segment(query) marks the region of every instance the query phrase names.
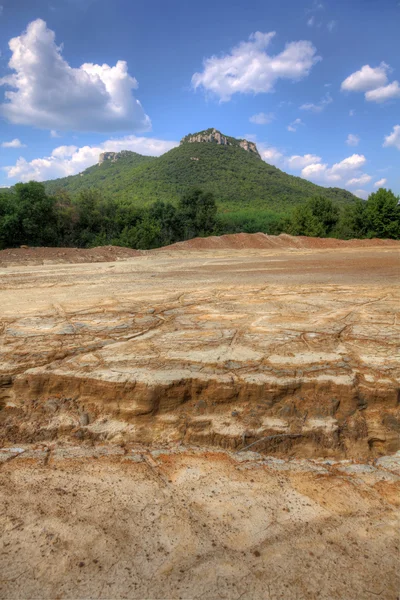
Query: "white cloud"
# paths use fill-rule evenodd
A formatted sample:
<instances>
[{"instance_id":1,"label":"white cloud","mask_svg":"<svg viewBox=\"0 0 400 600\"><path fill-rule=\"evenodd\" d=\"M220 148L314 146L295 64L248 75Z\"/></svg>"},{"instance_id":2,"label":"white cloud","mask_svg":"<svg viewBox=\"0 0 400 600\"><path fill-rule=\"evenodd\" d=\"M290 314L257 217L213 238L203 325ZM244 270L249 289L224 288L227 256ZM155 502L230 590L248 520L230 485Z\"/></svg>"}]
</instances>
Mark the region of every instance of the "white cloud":
<instances>
[{"instance_id":1,"label":"white cloud","mask_svg":"<svg viewBox=\"0 0 400 600\"><path fill-rule=\"evenodd\" d=\"M290 169L297 170L303 169L308 166L313 164L320 163L321 159L319 156L311 154L306 154L302 156L300 155L294 155L285 159L285 163Z\"/></svg>"},{"instance_id":2,"label":"white cloud","mask_svg":"<svg viewBox=\"0 0 400 600\"><path fill-rule=\"evenodd\" d=\"M273 147L268 147L262 144L258 144L258 148L261 156L264 161L270 164L277 166L281 165L282 161L284 157L283 153L278 150L277 148Z\"/></svg>"},{"instance_id":3,"label":"white cloud","mask_svg":"<svg viewBox=\"0 0 400 600\"><path fill-rule=\"evenodd\" d=\"M366 190L360 189L356 189L358 190L353 191L354 195L355 195L360 198L365 200L368 198L369 194Z\"/></svg>"},{"instance_id":4,"label":"white cloud","mask_svg":"<svg viewBox=\"0 0 400 600\"><path fill-rule=\"evenodd\" d=\"M349 116L352 117L355 115L356 111L353 109L352 108L349 112Z\"/></svg>"},{"instance_id":5,"label":"white cloud","mask_svg":"<svg viewBox=\"0 0 400 600\"><path fill-rule=\"evenodd\" d=\"M308 26L312 27L315 23L315 16L312 16L308 19L307 24Z\"/></svg>"},{"instance_id":6,"label":"white cloud","mask_svg":"<svg viewBox=\"0 0 400 600\"><path fill-rule=\"evenodd\" d=\"M369 175L361 172L360 170L367 162L364 155L354 154L341 161L330 166L326 163L323 163L321 157L314 154L295 155L289 156L285 155L284 152L275 147L269 147L259 144L259 148L260 154L263 160L282 169L301 172L301 177L312 181L320 185L350 188L359 186L356 191L352 190L354 194L364 198L368 196L368 192L360 188L370 183L373 178Z\"/></svg>"},{"instance_id":7,"label":"white cloud","mask_svg":"<svg viewBox=\"0 0 400 600\"><path fill-rule=\"evenodd\" d=\"M287 130L291 132L296 132L298 127L304 125L304 124L300 118L297 118L287 126Z\"/></svg>"},{"instance_id":8,"label":"white cloud","mask_svg":"<svg viewBox=\"0 0 400 600\"><path fill-rule=\"evenodd\" d=\"M372 90L366 92L365 97L367 101L373 101L379 103L381 103L391 99L400 98L400 86L398 81L394 81L386 86L382 86Z\"/></svg>"},{"instance_id":9,"label":"white cloud","mask_svg":"<svg viewBox=\"0 0 400 600\"><path fill-rule=\"evenodd\" d=\"M329 32L332 32L335 27L337 23L335 20L330 20L332 21L329 21L327 25L327 30L328 28Z\"/></svg>"},{"instance_id":10,"label":"white cloud","mask_svg":"<svg viewBox=\"0 0 400 600\"><path fill-rule=\"evenodd\" d=\"M3 167L9 178L19 181L35 180L40 181L74 175L97 163L100 152L111 151L131 150L145 155L158 156L178 145L178 142L161 140L152 138L138 137L132 135L117 139L110 139L97 146L87 146L81 147L73 146L61 146L54 149L50 156L35 159L29 162L20 157L13 166Z\"/></svg>"},{"instance_id":11,"label":"white cloud","mask_svg":"<svg viewBox=\"0 0 400 600\"><path fill-rule=\"evenodd\" d=\"M269 55L265 52L276 32L265 33L257 32L250 35L249 41L241 43L232 49L230 53L219 57L215 56L205 59L203 72L193 74L192 83L194 89L201 87L206 91L217 95L221 101L229 101L234 93L250 93L254 94L272 92L275 84L281 78L296 81L301 79L308 75L311 69L321 58L316 55L316 50L310 41L300 41L287 43L284 50L276 55Z\"/></svg>"},{"instance_id":12,"label":"white cloud","mask_svg":"<svg viewBox=\"0 0 400 600\"><path fill-rule=\"evenodd\" d=\"M303 168L301 174L303 178L311 180L315 182L324 183L328 183L339 182L341 179L340 175L332 173L327 164L325 163L313 163Z\"/></svg>"},{"instance_id":13,"label":"white cloud","mask_svg":"<svg viewBox=\"0 0 400 600\"><path fill-rule=\"evenodd\" d=\"M345 159L340 162L333 165L331 170L335 173L339 172L343 173L357 169L361 168L366 162L366 159L364 155L354 154L353 155Z\"/></svg>"},{"instance_id":14,"label":"white cloud","mask_svg":"<svg viewBox=\"0 0 400 600\"><path fill-rule=\"evenodd\" d=\"M255 124L262 125L271 123L274 119L275 117L273 113L265 113L261 112L259 113L254 115L249 118L249 121Z\"/></svg>"},{"instance_id":15,"label":"white cloud","mask_svg":"<svg viewBox=\"0 0 400 600\"><path fill-rule=\"evenodd\" d=\"M346 144L350 146L356 146L359 144L360 140L359 136L358 136L354 134L349 134L346 140Z\"/></svg>"},{"instance_id":16,"label":"white cloud","mask_svg":"<svg viewBox=\"0 0 400 600\"><path fill-rule=\"evenodd\" d=\"M387 182L387 179L385 178L383 178L374 183L374 187L377 188L383 187Z\"/></svg>"},{"instance_id":17,"label":"white cloud","mask_svg":"<svg viewBox=\"0 0 400 600\"><path fill-rule=\"evenodd\" d=\"M21 143L22 142L18 139L16 138L10 141L1 143L1 147L6 148L19 148L26 147L26 145Z\"/></svg>"},{"instance_id":18,"label":"white cloud","mask_svg":"<svg viewBox=\"0 0 400 600\"><path fill-rule=\"evenodd\" d=\"M387 74L389 67L386 63L382 62L378 67L373 68L368 65L364 65L360 70L353 73L342 82L341 89L347 91L363 91L363 92L377 88L386 84L388 79Z\"/></svg>"},{"instance_id":19,"label":"white cloud","mask_svg":"<svg viewBox=\"0 0 400 600\"><path fill-rule=\"evenodd\" d=\"M311 103L307 103L300 106L300 110L307 110L318 113L323 111L325 107L334 101L333 100L331 96L328 92L320 101L318 104Z\"/></svg>"},{"instance_id":20,"label":"white cloud","mask_svg":"<svg viewBox=\"0 0 400 600\"><path fill-rule=\"evenodd\" d=\"M400 150L400 125L395 125L392 132L387 136L385 136L385 138L383 146L386 147L393 146Z\"/></svg>"},{"instance_id":21,"label":"white cloud","mask_svg":"<svg viewBox=\"0 0 400 600\"><path fill-rule=\"evenodd\" d=\"M344 185L344 181L353 173L356 174L362 166L366 163L366 159L364 155L353 154L353 155L330 167L325 163L318 162L310 164L302 169L302 177L321 183L335 183Z\"/></svg>"},{"instance_id":22,"label":"white cloud","mask_svg":"<svg viewBox=\"0 0 400 600\"><path fill-rule=\"evenodd\" d=\"M357 186L362 186L367 184L371 182L372 177L370 175L366 174L362 174L360 177L356 177L351 179L345 184L350 187Z\"/></svg>"},{"instance_id":23,"label":"white cloud","mask_svg":"<svg viewBox=\"0 0 400 600\"><path fill-rule=\"evenodd\" d=\"M61 137L59 133L55 130L51 130L50 133L50 137L54 138L58 138Z\"/></svg>"},{"instance_id":24,"label":"white cloud","mask_svg":"<svg viewBox=\"0 0 400 600\"><path fill-rule=\"evenodd\" d=\"M43 20L37 19L29 24L26 30L19 36L10 40L9 46L13 54L8 65L15 73L0 79L0 84L15 89L5 93L6 101L0 107L0 114L13 123L31 125L41 128L59 130L100 131L98 132L129 130L144 131L149 130L151 123L140 103L132 94L132 90L138 87L137 80L129 75L126 61L118 61L115 66L86 63L77 68L71 67L61 56L62 46L55 45L55 33L48 28Z\"/></svg>"}]
</instances>

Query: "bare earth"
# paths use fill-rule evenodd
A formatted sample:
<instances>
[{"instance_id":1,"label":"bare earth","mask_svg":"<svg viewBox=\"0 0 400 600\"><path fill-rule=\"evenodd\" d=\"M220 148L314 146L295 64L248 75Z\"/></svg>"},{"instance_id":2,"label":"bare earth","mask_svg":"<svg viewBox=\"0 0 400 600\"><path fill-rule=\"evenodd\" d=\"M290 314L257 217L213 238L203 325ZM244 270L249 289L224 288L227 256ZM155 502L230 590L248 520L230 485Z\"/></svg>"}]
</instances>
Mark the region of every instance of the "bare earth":
<instances>
[{"instance_id":1,"label":"bare earth","mask_svg":"<svg viewBox=\"0 0 400 600\"><path fill-rule=\"evenodd\" d=\"M47 253L46 265L28 257L36 250L21 250L9 261L0 255L0 410L1 514L0 590L2 598L94 598L361 599L366 598L397 599L399 586L399 453L399 308L400 244L395 242L331 244L304 238L227 236L207 242L212 249L202 249L203 240L129 257L109 248L117 262L70 262Z\"/></svg>"}]
</instances>

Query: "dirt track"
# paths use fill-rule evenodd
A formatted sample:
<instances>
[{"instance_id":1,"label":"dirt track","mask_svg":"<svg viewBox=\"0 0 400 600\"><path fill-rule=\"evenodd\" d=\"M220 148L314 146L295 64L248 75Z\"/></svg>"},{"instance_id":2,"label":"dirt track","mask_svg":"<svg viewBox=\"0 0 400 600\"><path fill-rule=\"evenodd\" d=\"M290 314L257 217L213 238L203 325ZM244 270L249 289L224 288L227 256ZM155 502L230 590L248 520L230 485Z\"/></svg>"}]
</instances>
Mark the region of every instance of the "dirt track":
<instances>
[{"instance_id":1,"label":"dirt track","mask_svg":"<svg viewBox=\"0 0 400 600\"><path fill-rule=\"evenodd\" d=\"M399 286L400 264L398 244L373 247L193 250L182 253L170 248L114 262L0 266L0 437L6 449L0 454L3 545L0 556L1 598L11 598L157 598L296 599L397 600L399 556L399 459L383 458L399 450ZM251 443L259 455L240 451Z\"/></svg>"}]
</instances>

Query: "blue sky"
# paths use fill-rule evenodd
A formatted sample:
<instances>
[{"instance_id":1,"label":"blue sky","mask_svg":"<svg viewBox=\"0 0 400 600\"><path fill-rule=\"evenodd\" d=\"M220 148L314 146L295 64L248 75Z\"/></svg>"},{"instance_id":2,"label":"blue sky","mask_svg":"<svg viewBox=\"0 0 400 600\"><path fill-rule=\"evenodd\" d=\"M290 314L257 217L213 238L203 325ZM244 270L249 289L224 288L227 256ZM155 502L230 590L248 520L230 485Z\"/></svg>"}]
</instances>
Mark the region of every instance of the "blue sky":
<instances>
[{"instance_id":1,"label":"blue sky","mask_svg":"<svg viewBox=\"0 0 400 600\"><path fill-rule=\"evenodd\" d=\"M279 0L204 0L198 2L167 0L0 0L0 185L5 186L31 179L43 180L77 173L96 162L100 151L129 149L145 154L158 155L174 147L185 134L214 126L226 134L255 140L264 159L286 171L323 185L345 187L363 198L382 185L400 194L400 44L399 40L400 0Z\"/></svg>"}]
</instances>

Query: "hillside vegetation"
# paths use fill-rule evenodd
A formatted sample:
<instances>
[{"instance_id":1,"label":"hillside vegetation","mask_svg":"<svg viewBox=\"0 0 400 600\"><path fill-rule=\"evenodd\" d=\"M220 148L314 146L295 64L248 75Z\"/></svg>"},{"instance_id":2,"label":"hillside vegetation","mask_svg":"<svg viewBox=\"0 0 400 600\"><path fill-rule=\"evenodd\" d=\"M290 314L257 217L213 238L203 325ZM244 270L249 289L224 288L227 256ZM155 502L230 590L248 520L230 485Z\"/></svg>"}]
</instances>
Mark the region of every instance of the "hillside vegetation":
<instances>
[{"instance_id":1,"label":"hillside vegetation","mask_svg":"<svg viewBox=\"0 0 400 600\"><path fill-rule=\"evenodd\" d=\"M366 202L360 200L341 209L330 200L321 196L313 197L293 210L290 218L277 218L268 220L264 215L263 228L259 227L260 221L253 212L253 221L243 213L243 219L234 223L220 216L213 194L200 189L194 189L182 195L176 207L173 203L157 201L147 207L138 208L130 203L102 197L101 193L95 189L81 191L76 197L72 198L64 191L52 196L47 194L43 185L37 181L24 184L17 184L12 190L0 192L0 249L22 245L90 247L110 244L138 249L149 249L200 236L217 235L242 231L248 232L279 233L283 231L296 235L348 238L362 237L400 238L400 214L399 199L390 191L381 189L371 195Z\"/></svg>"},{"instance_id":2,"label":"hillside vegetation","mask_svg":"<svg viewBox=\"0 0 400 600\"><path fill-rule=\"evenodd\" d=\"M343 189L321 187L303 179L289 175L261 160L254 143L225 136L213 128L184 137L182 144L157 158L148 157L129 151L103 153L99 163L76 176L40 183L17 184L14 188L0 193L0 247L17 246L21 244L88 247L111 244L140 249L154 248L195 237L239 232L277 234L285 232L297 235L346 238L359 237L386 237L394 239L400 237L399 199L387 190L377 190L365 203Z\"/></svg>"},{"instance_id":3,"label":"hillside vegetation","mask_svg":"<svg viewBox=\"0 0 400 600\"><path fill-rule=\"evenodd\" d=\"M244 210L271 211L278 214L288 214L294 206L302 203L316 195L321 195L342 205L355 202L356 197L349 192L338 188L323 188L303 179L289 175L262 160L256 155L234 145L230 146L199 142L197 143L184 143L157 158L146 157L133 153L126 153L115 162L106 161L100 165L93 166L78 175L56 180L45 182L46 191L51 194L62 189L74 195L85 189L95 188L117 200L127 201L139 207L146 206L157 200L166 201L176 204L181 196L191 188L198 187L207 192L212 192L216 199L220 212L236 213Z\"/></svg>"}]
</instances>

